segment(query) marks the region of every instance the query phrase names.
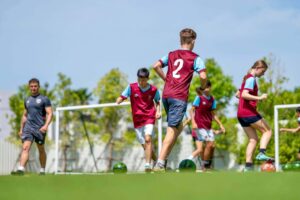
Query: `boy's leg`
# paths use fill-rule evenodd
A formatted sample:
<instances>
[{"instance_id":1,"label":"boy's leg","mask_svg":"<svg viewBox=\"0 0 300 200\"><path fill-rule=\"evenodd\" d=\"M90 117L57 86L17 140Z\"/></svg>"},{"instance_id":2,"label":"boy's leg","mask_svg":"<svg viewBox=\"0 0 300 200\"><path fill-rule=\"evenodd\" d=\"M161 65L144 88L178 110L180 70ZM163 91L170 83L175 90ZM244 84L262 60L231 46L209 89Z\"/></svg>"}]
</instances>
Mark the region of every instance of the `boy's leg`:
<instances>
[{"instance_id":1,"label":"boy's leg","mask_svg":"<svg viewBox=\"0 0 300 200\"><path fill-rule=\"evenodd\" d=\"M204 156L203 160L204 164L204 167L208 169L211 168L212 160L212 158L214 150L214 141L207 141L205 147L204 152Z\"/></svg>"},{"instance_id":2,"label":"boy's leg","mask_svg":"<svg viewBox=\"0 0 300 200\"><path fill-rule=\"evenodd\" d=\"M188 158L194 159L198 157L199 155L200 157L203 161L203 142L198 140L197 139L195 143L196 145L196 150L192 152L192 155Z\"/></svg>"},{"instance_id":3,"label":"boy's leg","mask_svg":"<svg viewBox=\"0 0 300 200\"><path fill-rule=\"evenodd\" d=\"M145 145L144 143L145 155L146 163L150 163L152 158L152 151L153 153L152 147L153 149L152 144L152 139L150 135L145 135Z\"/></svg>"},{"instance_id":4,"label":"boy's leg","mask_svg":"<svg viewBox=\"0 0 300 200\"><path fill-rule=\"evenodd\" d=\"M175 99L163 99L163 102L167 115L168 126L166 135L164 139L161 151L159 155L158 161L155 168L153 169L156 171L161 171L165 166L166 159L169 155L172 149L175 144L177 138L181 132L183 128L182 124L182 120L186 111L187 103L184 101L179 100Z\"/></svg>"},{"instance_id":5,"label":"boy's leg","mask_svg":"<svg viewBox=\"0 0 300 200\"><path fill-rule=\"evenodd\" d=\"M167 129L167 133L164 139L161 151L158 159L162 161L164 161L170 153L174 145L179 134L179 132L177 128L175 127L168 127Z\"/></svg>"}]
</instances>

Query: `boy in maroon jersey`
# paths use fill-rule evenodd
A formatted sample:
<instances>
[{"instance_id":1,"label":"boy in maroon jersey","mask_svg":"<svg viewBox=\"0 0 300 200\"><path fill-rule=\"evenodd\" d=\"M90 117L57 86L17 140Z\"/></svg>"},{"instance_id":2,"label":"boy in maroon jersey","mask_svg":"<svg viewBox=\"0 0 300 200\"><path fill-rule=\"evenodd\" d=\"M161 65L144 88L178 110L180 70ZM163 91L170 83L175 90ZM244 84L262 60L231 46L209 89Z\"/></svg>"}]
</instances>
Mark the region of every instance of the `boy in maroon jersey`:
<instances>
[{"instance_id":1,"label":"boy in maroon jersey","mask_svg":"<svg viewBox=\"0 0 300 200\"><path fill-rule=\"evenodd\" d=\"M147 68L142 68L137 71L138 82L133 83L129 84L123 92L119 98L118 96L116 103L119 104L125 100L125 99L130 98L134 126L136 133L137 139L144 149L145 151L146 164L145 165L145 171L148 172L152 170L151 163L151 158L156 162L156 157L153 149L152 138L154 134L153 131L155 120L161 117L160 108L160 96L159 92L156 87L148 83L149 77L149 72Z\"/></svg>"},{"instance_id":2,"label":"boy in maroon jersey","mask_svg":"<svg viewBox=\"0 0 300 200\"><path fill-rule=\"evenodd\" d=\"M155 63L153 67L156 72L165 82L163 93L163 102L167 115L168 128L157 163L153 171L164 171L166 159L171 151L175 143L178 136L181 132L183 127L182 124L182 120L186 111L190 85L194 72L200 73L200 78L202 89L204 90L206 83L206 69L203 60L196 54L192 51L194 47L196 37L196 33L193 29L186 28L181 31L180 34L181 49L173 51ZM167 66L168 68L166 75L162 69L162 68Z\"/></svg>"},{"instance_id":3,"label":"boy in maroon jersey","mask_svg":"<svg viewBox=\"0 0 300 200\"><path fill-rule=\"evenodd\" d=\"M244 171L253 171L253 164L252 157L259 139L257 135L256 130L260 131L262 134L260 141L260 146L259 153L256 157L256 160L265 161L274 159L270 157L265 154L267 146L271 138L272 134L271 129L266 121L262 117L257 110L257 103L259 100L263 100L267 99L267 94L263 94L260 96L258 96L258 86L256 81L256 77L260 77L264 75L264 74L268 68L268 66L265 61L261 60L257 60L254 64L250 69L244 79L239 92L238 91L239 101L237 116L240 123L243 128L249 139L248 145L246 151L246 163Z\"/></svg>"},{"instance_id":4,"label":"boy in maroon jersey","mask_svg":"<svg viewBox=\"0 0 300 200\"><path fill-rule=\"evenodd\" d=\"M215 146L214 141L214 134L225 133L225 129L219 119L214 112L216 108L216 102L214 98L210 93L211 87L211 82L207 81L206 89L202 91L202 95L198 95L195 99L190 114L192 121L192 126L196 133L196 149L188 159L195 160L199 155L202 161L201 166L202 169L207 169L211 168L212 158ZM220 130L212 130L211 124L214 119L220 127ZM205 147L203 152L203 144L205 141ZM197 93L200 94L199 88L197 88Z\"/></svg>"}]
</instances>

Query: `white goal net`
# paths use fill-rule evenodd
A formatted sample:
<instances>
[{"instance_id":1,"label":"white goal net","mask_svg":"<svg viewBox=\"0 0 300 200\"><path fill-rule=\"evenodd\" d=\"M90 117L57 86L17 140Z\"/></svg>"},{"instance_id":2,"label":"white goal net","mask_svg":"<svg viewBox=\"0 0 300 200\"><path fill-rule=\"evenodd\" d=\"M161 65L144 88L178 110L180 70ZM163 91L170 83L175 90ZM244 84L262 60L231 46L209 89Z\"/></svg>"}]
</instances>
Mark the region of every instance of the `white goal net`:
<instances>
[{"instance_id":1,"label":"white goal net","mask_svg":"<svg viewBox=\"0 0 300 200\"><path fill-rule=\"evenodd\" d=\"M129 172L144 171L144 152L140 144L136 141L134 129L132 123L129 102L124 102L120 104L111 103L62 107L56 108L55 117L55 166L54 168L55 174L66 173L95 173L110 172L114 164L118 162L125 163ZM156 150L160 151L162 139L162 123L160 118L157 123L155 131L155 138Z\"/></svg>"},{"instance_id":2,"label":"white goal net","mask_svg":"<svg viewBox=\"0 0 300 200\"><path fill-rule=\"evenodd\" d=\"M300 104L288 104L284 105L275 105L274 108L274 134L275 144L274 142L275 148L275 166L277 171L280 171L280 161L279 136L280 136L279 132L279 128L280 122L282 122L281 124L285 124L286 119L283 118L284 113L279 111L289 110L294 113L295 113L295 109L298 107L300 107Z\"/></svg>"}]
</instances>

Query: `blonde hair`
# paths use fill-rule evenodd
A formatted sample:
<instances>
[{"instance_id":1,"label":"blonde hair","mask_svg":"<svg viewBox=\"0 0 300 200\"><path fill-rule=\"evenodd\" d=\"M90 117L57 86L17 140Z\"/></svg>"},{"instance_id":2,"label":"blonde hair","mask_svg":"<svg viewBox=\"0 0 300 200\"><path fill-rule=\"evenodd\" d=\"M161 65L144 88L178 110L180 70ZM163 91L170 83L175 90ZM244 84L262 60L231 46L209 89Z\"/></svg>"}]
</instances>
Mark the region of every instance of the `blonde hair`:
<instances>
[{"instance_id":1,"label":"blonde hair","mask_svg":"<svg viewBox=\"0 0 300 200\"><path fill-rule=\"evenodd\" d=\"M255 69L259 67L264 68L266 68L267 70L268 66L267 63L263 60L257 60L253 65L248 71L246 75L245 75L243 79L245 82L247 75L251 73L252 69Z\"/></svg>"}]
</instances>

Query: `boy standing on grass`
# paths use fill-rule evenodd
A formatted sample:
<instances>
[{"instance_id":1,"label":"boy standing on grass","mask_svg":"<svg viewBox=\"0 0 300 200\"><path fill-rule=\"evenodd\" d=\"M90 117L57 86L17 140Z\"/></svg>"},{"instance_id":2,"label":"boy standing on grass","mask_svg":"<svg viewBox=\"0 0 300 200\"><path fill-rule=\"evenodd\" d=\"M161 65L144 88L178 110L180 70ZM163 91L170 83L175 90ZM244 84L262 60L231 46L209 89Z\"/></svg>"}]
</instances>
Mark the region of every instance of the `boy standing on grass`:
<instances>
[{"instance_id":1,"label":"boy standing on grass","mask_svg":"<svg viewBox=\"0 0 300 200\"><path fill-rule=\"evenodd\" d=\"M201 166L202 170L211 168L212 159L215 145L214 141L215 139L214 134L225 133L225 129L218 117L216 115L214 111L216 108L216 101L210 93L211 87L211 83L208 79L206 87L202 92L199 87L197 90L197 94L203 94L196 97L193 103L193 107L191 109L190 114L192 121L192 127L196 133L196 150L187 159L195 160L199 155L202 161ZM212 121L214 120L217 122L221 130L212 130ZM204 142L205 144L205 148L203 148Z\"/></svg>"},{"instance_id":2,"label":"boy standing on grass","mask_svg":"<svg viewBox=\"0 0 300 200\"><path fill-rule=\"evenodd\" d=\"M129 84L123 92L120 97L117 98L116 103L119 104L125 100L125 99L130 98L134 127L136 132L136 136L138 141L142 146L145 152L146 163L145 166L145 171L148 172L152 171L151 160L156 161L156 156L153 150L153 144L152 139L154 135L153 128L154 128L155 120L161 118L160 107L160 96L159 92L156 87L148 83L149 77L149 70L145 68L140 68L137 73L138 81L134 83Z\"/></svg>"},{"instance_id":3,"label":"boy standing on grass","mask_svg":"<svg viewBox=\"0 0 300 200\"><path fill-rule=\"evenodd\" d=\"M182 124L182 120L186 112L190 84L192 80L194 72L198 73L200 77L201 86L204 90L206 83L206 69L203 61L197 54L192 51L194 47L197 35L194 30L187 28L180 31L180 40L181 48L170 53L155 63L153 67L156 72L165 82L162 99L167 115L167 120L168 124L167 131L157 163L153 171L161 172L165 171L166 160L170 153L177 139L183 128ZM162 69L162 68L168 67L166 75Z\"/></svg>"}]
</instances>

